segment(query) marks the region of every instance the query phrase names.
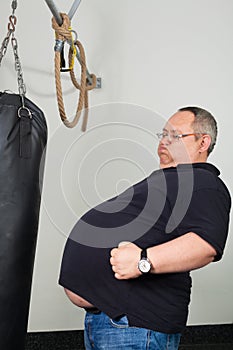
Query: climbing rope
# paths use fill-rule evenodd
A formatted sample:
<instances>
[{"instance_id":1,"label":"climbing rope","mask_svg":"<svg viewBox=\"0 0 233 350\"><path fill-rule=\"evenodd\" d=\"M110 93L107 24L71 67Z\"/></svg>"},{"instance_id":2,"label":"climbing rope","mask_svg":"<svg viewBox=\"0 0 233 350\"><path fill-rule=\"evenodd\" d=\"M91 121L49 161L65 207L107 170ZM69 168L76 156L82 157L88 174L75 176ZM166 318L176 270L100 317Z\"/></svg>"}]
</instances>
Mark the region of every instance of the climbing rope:
<instances>
[{"instance_id":1,"label":"climbing rope","mask_svg":"<svg viewBox=\"0 0 233 350\"><path fill-rule=\"evenodd\" d=\"M56 40L55 51L55 76L57 99L59 111L61 119L66 127L71 128L77 125L81 115L82 110L84 109L84 117L82 126L82 130L85 131L87 123L88 115L88 91L96 87L96 76L93 74L90 75L92 79L92 84L88 83L87 78L87 71L85 54L84 49L80 41L76 40L77 39L73 40L71 25L69 17L64 12L60 14L64 22L60 27L53 16L52 20L52 26L55 31ZM78 104L75 116L71 122L66 115L63 99L61 80L61 65L62 57L61 57L63 48L66 41L71 43L69 51L69 67L70 77L74 87L80 91L79 94ZM79 51L80 57L81 73L80 84L77 80L74 71L74 57L76 53L76 47Z\"/></svg>"}]
</instances>

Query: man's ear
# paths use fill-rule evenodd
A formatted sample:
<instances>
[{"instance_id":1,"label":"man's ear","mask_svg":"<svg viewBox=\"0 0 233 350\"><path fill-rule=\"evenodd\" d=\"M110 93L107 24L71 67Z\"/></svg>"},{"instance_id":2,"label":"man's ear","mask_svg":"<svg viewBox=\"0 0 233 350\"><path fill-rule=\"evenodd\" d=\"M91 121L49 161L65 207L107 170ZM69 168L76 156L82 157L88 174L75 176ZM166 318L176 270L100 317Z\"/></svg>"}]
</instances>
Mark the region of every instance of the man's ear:
<instances>
[{"instance_id":1,"label":"man's ear","mask_svg":"<svg viewBox=\"0 0 233 350\"><path fill-rule=\"evenodd\" d=\"M204 152L208 151L208 149L211 143L211 139L210 135L206 134L205 133L202 137L201 144L200 142L200 147L199 151L200 153L204 153Z\"/></svg>"}]
</instances>

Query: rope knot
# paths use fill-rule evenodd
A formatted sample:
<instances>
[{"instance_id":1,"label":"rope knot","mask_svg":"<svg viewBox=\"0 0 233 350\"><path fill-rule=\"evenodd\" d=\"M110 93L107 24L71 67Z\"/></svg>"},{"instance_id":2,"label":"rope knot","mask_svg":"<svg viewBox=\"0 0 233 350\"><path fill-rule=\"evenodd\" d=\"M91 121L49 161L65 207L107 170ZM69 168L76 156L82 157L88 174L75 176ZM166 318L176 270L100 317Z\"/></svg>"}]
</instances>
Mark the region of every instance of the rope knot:
<instances>
[{"instance_id":1,"label":"rope knot","mask_svg":"<svg viewBox=\"0 0 233 350\"><path fill-rule=\"evenodd\" d=\"M69 18L67 14L63 13L60 13L61 16L63 21L61 26L60 27L53 16L52 19L52 28L54 29L56 38L58 40L64 41L67 40L72 40L72 34L70 30L71 23Z\"/></svg>"}]
</instances>

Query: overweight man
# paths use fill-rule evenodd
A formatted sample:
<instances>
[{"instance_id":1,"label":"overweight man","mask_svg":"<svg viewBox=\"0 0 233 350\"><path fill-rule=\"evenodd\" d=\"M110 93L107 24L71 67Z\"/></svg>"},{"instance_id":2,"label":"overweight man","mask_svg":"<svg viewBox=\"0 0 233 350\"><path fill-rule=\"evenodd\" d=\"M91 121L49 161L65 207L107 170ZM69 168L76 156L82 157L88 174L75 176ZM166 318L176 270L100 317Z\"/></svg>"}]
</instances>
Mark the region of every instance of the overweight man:
<instances>
[{"instance_id":1,"label":"overweight man","mask_svg":"<svg viewBox=\"0 0 233 350\"><path fill-rule=\"evenodd\" d=\"M129 349L148 350L174 350L178 349L181 334L186 325L191 291L191 282L190 271L200 268L221 259L227 239L231 201L229 193L220 176L219 170L207 160L215 145L217 136L217 126L215 118L207 111L198 107L186 107L178 110L167 122L161 132L157 134L159 140L158 151L160 168L138 183L130 187L120 195L102 203L86 213L75 225L65 245L59 282L65 289L67 295L74 304L86 310L84 336L86 349L125 350Z\"/></svg>"}]
</instances>

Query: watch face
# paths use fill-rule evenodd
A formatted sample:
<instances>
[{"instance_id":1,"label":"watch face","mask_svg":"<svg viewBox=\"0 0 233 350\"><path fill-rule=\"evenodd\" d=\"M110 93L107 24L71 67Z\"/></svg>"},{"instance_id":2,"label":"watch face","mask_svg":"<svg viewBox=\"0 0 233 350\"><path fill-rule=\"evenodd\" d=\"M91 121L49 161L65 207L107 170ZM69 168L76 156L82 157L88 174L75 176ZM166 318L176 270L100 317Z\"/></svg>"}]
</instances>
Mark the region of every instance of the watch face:
<instances>
[{"instance_id":1,"label":"watch face","mask_svg":"<svg viewBox=\"0 0 233 350\"><path fill-rule=\"evenodd\" d=\"M148 259L141 259L138 264L138 266L139 270L143 273L147 273L149 272L151 268L151 264Z\"/></svg>"}]
</instances>

